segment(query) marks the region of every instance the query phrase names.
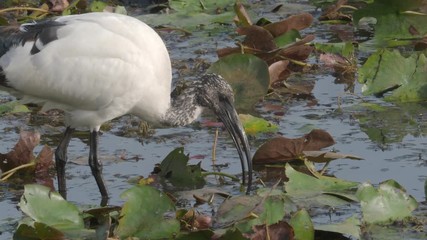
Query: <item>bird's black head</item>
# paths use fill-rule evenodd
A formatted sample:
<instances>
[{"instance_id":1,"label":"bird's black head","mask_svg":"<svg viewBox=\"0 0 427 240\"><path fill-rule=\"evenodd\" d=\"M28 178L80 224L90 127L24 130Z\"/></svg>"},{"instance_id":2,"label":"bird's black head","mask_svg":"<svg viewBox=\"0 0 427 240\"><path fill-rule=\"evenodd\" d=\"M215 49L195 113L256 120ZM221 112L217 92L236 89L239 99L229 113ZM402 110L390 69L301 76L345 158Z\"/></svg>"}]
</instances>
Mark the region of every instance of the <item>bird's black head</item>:
<instances>
[{"instance_id":1,"label":"bird's black head","mask_svg":"<svg viewBox=\"0 0 427 240\"><path fill-rule=\"evenodd\" d=\"M234 96L232 87L228 83L228 82L219 75L215 74L207 74L202 76L200 80L195 83L194 87L196 88L195 91L197 93L196 98L196 104L202 107L212 109L216 113L220 106L221 102L228 102L234 105Z\"/></svg>"},{"instance_id":2,"label":"bird's black head","mask_svg":"<svg viewBox=\"0 0 427 240\"><path fill-rule=\"evenodd\" d=\"M207 74L194 84L196 96L195 95L196 104L202 107L211 109L223 123L233 140L239 155L242 167L242 172L243 184L245 184L245 161L248 167L248 188L247 193L250 190L252 182L252 161L249 144L244 130L234 106L234 96L232 87L220 76L216 74Z\"/></svg>"}]
</instances>

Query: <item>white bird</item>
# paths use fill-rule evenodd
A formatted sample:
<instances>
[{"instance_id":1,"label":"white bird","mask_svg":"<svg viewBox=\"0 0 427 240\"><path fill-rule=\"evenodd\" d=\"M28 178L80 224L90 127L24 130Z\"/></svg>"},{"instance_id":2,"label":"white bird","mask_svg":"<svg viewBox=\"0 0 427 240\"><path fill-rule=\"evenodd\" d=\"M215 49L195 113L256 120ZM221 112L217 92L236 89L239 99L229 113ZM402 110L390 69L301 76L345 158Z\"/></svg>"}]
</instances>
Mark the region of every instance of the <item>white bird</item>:
<instances>
[{"instance_id":1,"label":"white bird","mask_svg":"<svg viewBox=\"0 0 427 240\"><path fill-rule=\"evenodd\" d=\"M84 128L90 130L90 141L89 164L98 186L103 200L108 199L108 193L102 178L102 164L97 158L97 140L100 127L105 122L126 114L133 114L154 125L182 126L191 123L199 116L203 108L210 108L224 124L234 142L241 161L242 169L242 181L245 185L245 160L248 168L248 192L252 183L252 167L250 149L246 135L234 107L234 100L232 88L222 77L214 74L207 74L189 84L187 88L171 92L172 75L169 54L160 36L146 24L132 17L110 13L89 13L86 14L66 16L21 25L0 28L0 84L1 88L20 98L23 103L35 103L43 106L42 111L50 109L59 109L64 111L66 128L64 135L55 153L55 158L59 191L66 199L65 167L67 159L67 150L73 131L77 128Z\"/></svg>"}]
</instances>

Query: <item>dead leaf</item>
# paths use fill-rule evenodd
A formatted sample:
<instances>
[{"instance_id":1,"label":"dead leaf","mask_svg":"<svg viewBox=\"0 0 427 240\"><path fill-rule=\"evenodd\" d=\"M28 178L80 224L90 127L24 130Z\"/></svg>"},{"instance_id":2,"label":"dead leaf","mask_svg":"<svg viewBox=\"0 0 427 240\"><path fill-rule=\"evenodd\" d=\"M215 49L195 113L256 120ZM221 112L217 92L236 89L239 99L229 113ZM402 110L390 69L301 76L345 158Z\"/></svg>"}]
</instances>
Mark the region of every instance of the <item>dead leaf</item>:
<instances>
[{"instance_id":1,"label":"dead leaf","mask_svg":"<svg viewBox=\"0 0 427 240\"><path fill-rule=\"evenodd\" d=\"M295 15L291 16L286 19L282 21L272 23L264 26L265 29L270 32L273 37L277 37L283 34L292 29L300 30L304 29L308 27L312 24L313 20L313 16L311 14L307 13L301 13L303 14Z\"/></svg>"},{"instance_id":2,"label":"dead leaf","mask_svg":"<svg viewBox=\"0 0 427 240\"><path fill-rule=\"evenodd\" d=\"M53 156L53 152L51 148L45 145L39 154L36 159L35 174L35 182L51 188L51 189L55 189L54 188L53 180L49 173L52 167L54 167Z\"/></svg>"},{"instance_id":3,"label":"dead leaf","mask_svg":"<svg viewBox=\"0 0 427 240\"><path fill-rule=\"evenodd\" d=\"M277 82L285 80L289 77L291 71L287 70L288 63L289 65L289 60L282 60L274 63L269 66L270 82L270 86L274 85Z\"/></svg>"},{"instance_id":4,"label":"dead leaf","mask_svg":"<svg viewBox=\"0 0 427 240\"><path fill-rule=\"evenodd\" d=\"M273 50L277 48L276 44L274 42L274 38L270 32L269 32L262 27L254 25L251 26L238 28L237 31L240 35L245 35L246 37L242 43L245 46L254 49L262 51L269 51Z\"/></svg>"},{"instance_id":5,"label":"dead leaf","mask_svg":"<svg viewBox=\"0 0 427 240\"><path fill-rule=\"evenodd\" d=\"M288 161L298 159L303 153L303 151L310 151L319 150L323 148L328 147L336 143L335 142L330 134L323 130L315 129L310 132L302 137L293 139L282 137L277 137L272 139L260 146L253 157L253 164L265 164L280 163L284 163Z\"/></svg>"},{"instance_id":6,"label":"dead leaf","mask_svg":"<svg viewBox=\"0 0 427 240\"><path fill-rule=\"evenodd\" d=\"M20 137L17 143L10 152L4 154L0 154L0 169L4 172L28 163L34 160L33 149L39 144L40 140L40 134L36 132L21 131Z\"/></svg>"},{"instance_id":7,"label":"dead leaf","mask_svg":"<svg viewBox=\"0 0 427 240\"><path fill-rule=\"evenodd\" d=\"M280 221L280 222L268 226L264 225L258 225L253 227L253 229L254 233L250 234L244 234L244 236L249 238L252 240L263 240L267 239L272 240L293 240L294 238L294 233L293 229L288 223L284 221Z\"/></svg>"},{"instance_id":8,"label":"dead leaf","mask_svg":"<svg viewBox=\"0 0 427 240\"><path fill-rule=\"evenodd\" d=\"M352 16L350 15L339 12L343 5L347 4L347 0L338 0L336 4L333 4L327 8L324 12L319 18L320 21L335 20L339 20L349 22L353 21L352 20Z\"/></svg>"},{"instance_id":9,"label":"dead leaf","mask_svg":"<svg viewBox=\"0 0 427 240\"><path fill-rule=\"evenodd\" d=\"M353 155L340 153L327 151L303 151L304 156L310 161L320 163L328 162L332 160L339 159L345 159L362 160L363 158Z\"/></svg>"}]
</instances>

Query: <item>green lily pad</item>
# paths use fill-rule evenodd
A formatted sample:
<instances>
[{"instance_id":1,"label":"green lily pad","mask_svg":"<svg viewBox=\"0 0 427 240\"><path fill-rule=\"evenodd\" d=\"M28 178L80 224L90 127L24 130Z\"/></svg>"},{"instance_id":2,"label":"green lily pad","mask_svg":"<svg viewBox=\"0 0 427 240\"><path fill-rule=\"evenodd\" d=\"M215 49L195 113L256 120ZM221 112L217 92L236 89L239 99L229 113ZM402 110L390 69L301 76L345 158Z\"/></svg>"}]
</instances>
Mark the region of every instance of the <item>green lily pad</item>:
<instances>
[{"instance_id":1,"label":"green lily pad","mask_svg":"<svg viewBox=\"0 0 427 240\"><path fill-rule=\"evenodd\" d=\"M60 230L75 229L84 229L84 224L83 219L77 207L63 199L63 198L59 193L51 191L51 189L42 185L32 184L24 186L24 193L20 201L19 206L21 210L35 221L43 223L49 226Z\"/></svg>"},{"instance_id":2,"label":"green lily pad","mask_svg":"<svg viewBox=\"0 0 427 240\"><path fill-rule=\"evenodd\" d=\"M308 212L305 209L301 209L293 215L290 221L290 224L294 230L295 235L295 239L300 239L309 240L314 239L314 227Z\"/></svg>"},{"instance_id":3,"label":"green lily pad","mask_svg":"<svg viewBox=\"0 0 427 240\"><path fill-rule=\"evenodd\" d=\"M268 196L263 197L257 196L239 196L228 199L218 208L217 214L215 217L217 225L226 226L232 224L243 233L251 232L252 226L265 224L270 225L276 223L282 219L285 215L284 206L284 199L276 195Z\"/></svg>"},{"instance_id":4,"label":"green lily pad","mask_svg":"<svg viewBox=\"0 0 427 240\"><path fill-rule=\"evenodd\" d=\"M166 195L154 188L149 186L136 186L121 194L121 198L126 199L125 203L123 206L119 220L118 234L122 240L123 239L134 237L141 239L154 239L171 238L179 232L180 226L179 222L175 219L172 213L170 217L164 217L167 212L176 210L172 202Z\"/></svg>"},{"instance_id":5,"label":"green lily pad","mask_svg":"<svg viewBox=\"0 0 427 240\"><path fill-rule=\"evenodd\" d=\"M377 21L375 25L375 42L380 45L393 46L393 45L410 44L410 41L400 41L404 39L412 39L418 37L420 38L427 33L427 26L425 23L427 20L427 15L423 14L417 14L411 11L415 11L423 4L423 0L409 0L405 1L397 0L376 0L369 4L365 7L358 10L353 13L353 20L356 26L362 17L374 17Z\"/></svg>"},{"instance_id":6,"label":"green lily pad","mask_svg":"<svg viewBox=\"0 0 427 240\"><path fill-rule=\"evenodd\" d=\"M362 88L363 94L368 95L374 95L381 96L385 94L385 100L394 101L401 101L405 102L412 101L419 101L427 99L427 84L425 80L427 72L427 59L424 53L414 53L407 57L402 56L397 50L392 51L386 50L380 50L370 56L365 63L359 70L359 82L364 84Z\"/></svg>"},{"instance_id":7,"label":"green lily pad","mask_svg":"<svg viewBox=\"0 0 427 240\"><path fill-rule=\"evenodd\" d=\"M216 73L224 77L232 86L235 92L235 105L239 112L253 112L254 105L267 93L269 86L270 76L269 78L268 66L263 60L250 54L232 54L222 58L213 64L211 66L208 70L210 72Z\"/></svg>"},{"instance_id":8,"label":"green lily pad","mask_svg":"<svg viewBox=\"0 0 427 240\"><path fill-rule=\"evenodd\" d=\"M160 165L161 172L158 174L165 179L175 187L186 188L199 188L205 185L205 180L200 172L202 172L200 164L189 166L187 164L190 156L184 154L184 148L181 147L174 150L167 155Z\"/></svg>"},{"instance_id":9,"label":"green lily pad","mask_svg":"<svg viewBox=\"0 0 427 240\"><path fill-rule=\"evenodd\" d=\"M316 43L314 44L316 49L322 51L326 53L340 54L340 55L345 57L348 58L352 57L354 54L354 47L352 43L350 42L340 42L338 43Z\"/></svg>"},{"instance_id":10,"label":"green lily pad","mask_svg":"<svg viewBox=\"0 0 427 240\"><path fill-rule=\"evenodd\" d=\"M356 239L360 239L360 229L361 223L359 219L355 216L353 216L341 222L330 224L320 224L315 226L315 229L318 230L332 232L340 233L346 235L350 235L352 236Z\"/></svg>"},{"instance_id":11,"label":"green lily pad","mask_svg":"<svg viewBox=\"0 0 427 240\"><path fill-rule=\"evenodd\" d=\"M360 201L364 221L368 223L389 223L398 220L402 220L407 217L411 216L412 211L416 209L418 205L417 201L411 196L407 194L403 187L393 180L389 180L380 184L377 190L371 183L363 183L359 188L356 194Z\"/></svg>"}]
</instances>

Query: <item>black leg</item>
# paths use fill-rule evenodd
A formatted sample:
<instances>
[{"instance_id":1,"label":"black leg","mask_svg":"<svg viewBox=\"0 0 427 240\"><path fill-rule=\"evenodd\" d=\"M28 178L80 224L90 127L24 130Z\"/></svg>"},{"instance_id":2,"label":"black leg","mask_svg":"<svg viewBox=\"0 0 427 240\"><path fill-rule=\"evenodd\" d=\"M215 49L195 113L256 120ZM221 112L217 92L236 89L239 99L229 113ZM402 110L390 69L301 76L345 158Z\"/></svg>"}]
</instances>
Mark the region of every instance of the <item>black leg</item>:
<instances>
[{"instance_id":1,"label":"black leg","mask_svg":"<svg viewBox=\"0 0 427 240\"><path fill-rule=\"evenodd\" d=\"M63 137L60 142L55 152L55 159L57 175L58 183L58 190L61 195L66 199L66 186L65 171L65 167L67 160L67 150L69 143L71 139L71 136L74 131L74 129L69 127L67 127Z\"/></svg>"},{"instance_id":2,"label":"black leg","mask_svg":"<svg viewBox=\"0 0 427 240\"><path fill-rule=\"evenodd\" d=\"M105 206L107 204L108 198L108 193L102 177L102 163L98 160L97 155L98 133L97 131L92 131L90 134L89 142L90 142L89 165L92 171L92 173L95 179L102 197L101 206Z\"/></svg>"}]
</instances>

